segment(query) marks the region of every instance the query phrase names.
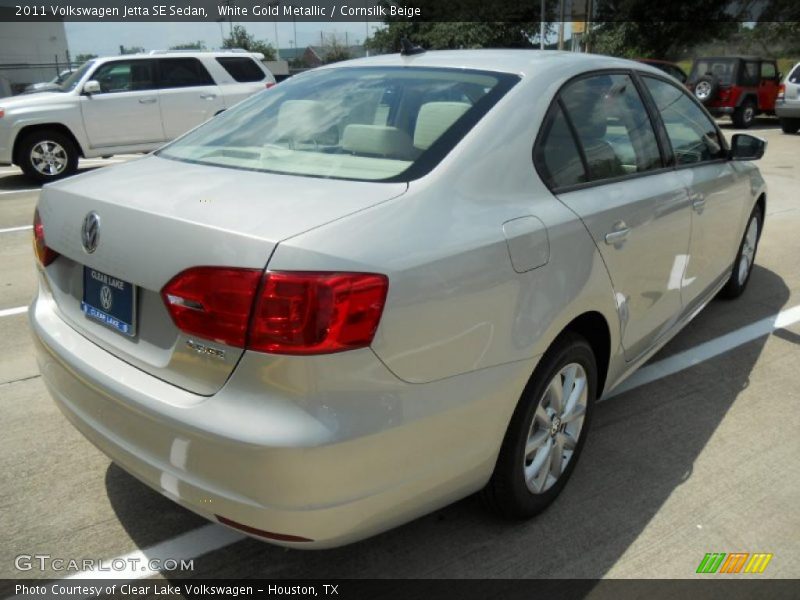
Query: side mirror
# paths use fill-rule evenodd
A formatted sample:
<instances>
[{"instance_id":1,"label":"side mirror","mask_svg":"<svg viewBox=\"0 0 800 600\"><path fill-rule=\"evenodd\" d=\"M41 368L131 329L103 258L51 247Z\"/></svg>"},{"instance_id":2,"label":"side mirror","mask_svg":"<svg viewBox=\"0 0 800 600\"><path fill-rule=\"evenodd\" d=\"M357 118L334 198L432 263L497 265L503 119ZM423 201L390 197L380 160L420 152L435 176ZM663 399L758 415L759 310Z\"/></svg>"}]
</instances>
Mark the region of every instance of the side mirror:
<instances>
[{"instance_id":1,"label":"side mirror","mask_svg":"<svg viewBox=\"0 0 800 600\"><path fill-rule=\"evenodd\" d=\"M747 134L735 134L732 138L731 148L729 154L730 160L735 160L748 161L757 160L763 157L767 144L766 140Z\"/></svg>"},{"instance_id":2,"label":"side mirror","mask_svg":"<svg viewBox=\"0 0 800 600\"><path fill-rule=\"evenodd\" d=\"M101 87L99 82L95 80L90 80L85 83L83 87L83 93L89 95L95 94L101 92Z\"/></svg>"}]
</instances>

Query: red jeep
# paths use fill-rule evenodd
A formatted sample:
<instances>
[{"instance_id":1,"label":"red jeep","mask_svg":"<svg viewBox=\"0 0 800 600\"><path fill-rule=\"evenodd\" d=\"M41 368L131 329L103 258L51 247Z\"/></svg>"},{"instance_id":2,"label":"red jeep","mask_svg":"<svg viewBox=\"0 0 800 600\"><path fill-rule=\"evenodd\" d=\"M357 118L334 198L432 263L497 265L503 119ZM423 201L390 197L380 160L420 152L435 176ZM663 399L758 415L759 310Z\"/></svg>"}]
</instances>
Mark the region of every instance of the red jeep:
<instances>
[{"instance_id":1,"label":"red jeep","mask_svg":"<svg viewBox=\"0 0 800 600\"><path fill-rule=\"evenodd\" d=\"M747 56L700 58L694 61L692 70L687 81L687 86L706 107L713 116L731 115L734 126L745 129L751 125L756 115L761 113L774 114L775 102L780 81L776 60Z\"/></svg>"}]
</instances>

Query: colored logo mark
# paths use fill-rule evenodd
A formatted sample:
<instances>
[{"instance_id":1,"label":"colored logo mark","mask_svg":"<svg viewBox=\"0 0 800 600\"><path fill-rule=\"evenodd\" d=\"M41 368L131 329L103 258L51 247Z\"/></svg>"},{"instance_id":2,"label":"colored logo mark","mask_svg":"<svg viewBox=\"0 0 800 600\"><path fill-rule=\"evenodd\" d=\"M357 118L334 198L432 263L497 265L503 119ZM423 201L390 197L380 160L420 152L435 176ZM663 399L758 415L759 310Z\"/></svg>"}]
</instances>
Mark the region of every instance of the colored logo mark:
<instances>
[{"instance_id":1,"label":"colored logo mark","mask_svg":"<svg viewBox=\"0 0 800 600\"><path fill-rule=\"evenodd\" d=\"M707 553L701 561L697 568L696 573L706 574L725 573L729 574L748 573L763 573L773 556L771 553Z\"/></svg>"}]
</instances>

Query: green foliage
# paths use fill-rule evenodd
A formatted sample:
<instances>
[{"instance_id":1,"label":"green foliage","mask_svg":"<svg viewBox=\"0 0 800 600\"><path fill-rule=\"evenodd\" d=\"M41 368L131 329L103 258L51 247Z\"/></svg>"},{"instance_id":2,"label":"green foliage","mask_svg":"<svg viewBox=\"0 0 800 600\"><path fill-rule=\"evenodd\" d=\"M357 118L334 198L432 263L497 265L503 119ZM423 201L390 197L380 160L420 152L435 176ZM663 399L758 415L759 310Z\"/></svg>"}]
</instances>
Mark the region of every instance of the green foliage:
<instances>
[{"instance_id":1,"label":"green foliage","mask_svg":"<svg viewBox=\"0 0 800 600\"><path fill-rule=\"evenodd\" d=\"M332 63L350 59L352 57L349 49L345 46L339 43L334 39L329 45L324 48L325 53L324 57L325 63Z\"/></svg>"},{"instance_id":2,"label":"green foliage","mask_svg":"<svg viewBox=\"0 0 800 600\"><path fill-rule=\"evenodd\" d=\"M236 25L232 28L231 35L223 40L222 48L240 48L252 52L259 52L264 54L265 60L275 60L276 56L275 50L271 44L265 41L257 40L241 25Z\"/></svg>"},{"instance_id":3,"label":"green foliage","mask_svg":"<svg viewBox=\"0 0 800 600\"><path fill-rule=\"evenodd\" d=\"M367 49L378 52L397 52L400 48L400 38L405 37L426 49L490 48L495 47L529 48L534 47L533 38L539 34L539 23L527 22L514 23L504 22L423 22L394 21L387 23L387 27L376 31L366 42Z\"/></svg>"},{"instance_id":4,"label":"green foliage","mask_svg":"<svg viewBox=\"0 0 800 600\"><path fill-rule=\"evenodd\" d=\"M182 43L170 46L169 50L200 50L198 51L206 50L206 46L204 41L198 40L199 41L192 42Z\"/></svg>"},{"instance_id":5,"label":"green foliage","mask_svg":"<svg viewBox=\"0 0 800 600\"><path fill-rule=\"evenodd\" d=\"M74 62L79 65L87 61L98 57L98 55L90 53L83 53L75 55Z\"/></svg>"},{"instance_id":6,"label":"green foliage","mask_svg":"<svg viewBox=\"0 0 800 600\"><path fill-rule=\"evenodd\" d=\"M120 54L125 55L136 54L145 52L144 48L139 46L135 46L127 47L123 45L120 45Z\"/></svg>"}]
</instances>

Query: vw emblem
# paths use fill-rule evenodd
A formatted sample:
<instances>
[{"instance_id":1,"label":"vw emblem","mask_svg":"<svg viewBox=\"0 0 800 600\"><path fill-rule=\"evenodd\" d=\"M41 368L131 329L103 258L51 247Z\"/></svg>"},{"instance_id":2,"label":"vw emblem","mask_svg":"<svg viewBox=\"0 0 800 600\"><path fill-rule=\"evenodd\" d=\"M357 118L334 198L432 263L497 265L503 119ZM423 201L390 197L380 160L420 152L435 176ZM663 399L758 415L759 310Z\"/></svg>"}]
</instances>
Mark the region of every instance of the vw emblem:
<instances>
[{"instance_id":1,"label":"vw emblem","mask_svg":"<svg viewBox=\"0 0 800 600\"><path fill-rule=\"evenodd\" d=\"M84 250L88 253L93 253L96 249L99 242L100 229L100 219L96 212L92 211L86 215L83 222L81 236L82 234L82 243Z\"/></svg>"},{"instance_id":2,"label":"vw emblem","mask_svg":"<svg viewBox=\"0 0 800 600\"><path fill-rule=\"evenodd\" d=\"M113 304L113 295L111 289L107 285L103 285L100 291L100 300L102 307L105 311L109 311Z\"/></svg>"}]
</instances>

